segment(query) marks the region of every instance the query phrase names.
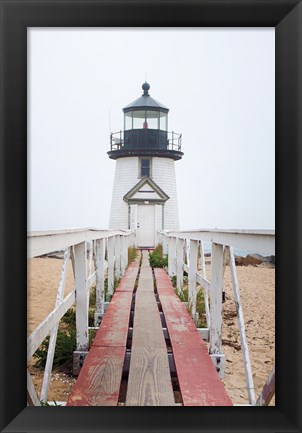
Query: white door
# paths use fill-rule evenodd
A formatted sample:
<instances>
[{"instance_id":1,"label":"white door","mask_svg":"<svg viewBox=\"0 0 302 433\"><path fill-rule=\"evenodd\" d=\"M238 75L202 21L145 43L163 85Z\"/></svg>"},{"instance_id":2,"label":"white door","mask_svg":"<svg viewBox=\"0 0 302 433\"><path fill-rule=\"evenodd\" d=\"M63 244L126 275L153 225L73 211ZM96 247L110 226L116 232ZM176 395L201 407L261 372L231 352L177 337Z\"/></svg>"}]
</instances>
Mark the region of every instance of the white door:
<instances>
[{"instance_id":1,"label":"white door","mask_svg":"<svg viewBox=\"0 0 302 433\"><path fill-rule=\"evenodd\" d=\"M137 216L137 247L154 247L155 235L155 205L138 205L137 208L138 215Z\"/></svg>"}]
</instances>

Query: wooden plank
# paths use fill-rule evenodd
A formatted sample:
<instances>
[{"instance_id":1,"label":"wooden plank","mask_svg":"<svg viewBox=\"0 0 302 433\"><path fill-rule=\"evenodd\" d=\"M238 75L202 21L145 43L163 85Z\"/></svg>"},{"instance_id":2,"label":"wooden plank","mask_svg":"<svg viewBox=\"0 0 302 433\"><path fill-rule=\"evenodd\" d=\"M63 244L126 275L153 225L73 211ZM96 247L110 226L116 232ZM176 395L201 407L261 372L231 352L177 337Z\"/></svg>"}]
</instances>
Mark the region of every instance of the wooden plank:
<instances>
[{"instance_id":1,"label":"wooden plank","mask_svg":"<svg viewBox=\"0 0 302 433\"><path fill-rule=\"evenodd\" d=\"M150 266L146 264L147 256L144 251L143 256L144 266L141 267L138 288L136 295L132 347L126 402L126 406L171 406L175 404L172 386L166 345L165 341L159 312L153 288L153 274Z\"/></svg>"},{"instance_id":2,"label":"wooden plank","mask_svg":"<svg viewBox=\"0 0 302 433\"><path fill-rule=\"evenodd\" d=\"M126 401L126 406L174 406L175 404L170 375L168 359L166 349L162 348L155 348L151 350L148 348L135 347L132 350Z\"/></svg>"},{"instance_id":3,"label":"wooden plank","mask_svg":"<svg viewBox=\"0 0 302 433\"><path fill-rule=\"evenodd\" d=\"M126 346L128 331L132 298L132 292L116 292L113 297L106 311L98 331L95 337L92 346L115 346L124 347Z\"/></svg>"},{"instance_id":4,"label":"wooden plank","mask_svg":"<svg viewBox=\"0 0 302 433\"><path fill-rule=\"evenodd\" d=\"M76 383L68 400L67 406L117 406L121 381L126 348L124 347L91 347Z\"/></svg>"},{"instance_id":5,"label":"wooden plank","mask_svg":"<svg viewBox=\"0 0 302 433\"><path fill-rule=\"evenodd\" d=\"M126 291L133 292L138 272L139 268L139 261L138 259L131 263L130 263L125 273L121 279L117 288L115 292Z\"/></svg>"},{"instance_id":6,"label":"wooden plank","mask_svg":"<svg viewBox=\"0 0 302 433\"><path fill-rule=\"evenodd\" d=\"M150 265L149 260L149 252L147 250L143 250L142 253L142 259L141 266L142 268L147 267L151 266Z\"/></svg>"},{"instance_id":7,"label":"wooden plank","mask_svg":"<svg viewBox=\"0 0 302 433\"><path fill-rule=\"evenodd\" d=\"M147 292L151 292L154 293L153 277L152 270L150 266L142 266L140 271L140 275L138 285L137 292L143 291Z\"/></svg>"},{"instance_id":8,"label":"wooden plank","mask_svg":"<svg viewBox=\"0 0 302 433\"><path fill-rule=\"evenodd\" d=\"M232 403L218 375L204 343L201 338L188 312L183 304L175 294L169 278L164 269L155 269L155 274L158 292L165 318L172 346L174 359L183 402L184 406L230 406Z\"/></svg>"},{"instance_id":9,"label":"wooden plank","mask_svg":"<svg viewBox=\"0 0 302 433\"><path fill-rule=\"evenodd\" d=\"M132 347L158 348L166 348L166 346L159 312L154 293L148 292L138 292L136 294L135 312L134 317L133 332Z\"/></svg>"}]
</instances>

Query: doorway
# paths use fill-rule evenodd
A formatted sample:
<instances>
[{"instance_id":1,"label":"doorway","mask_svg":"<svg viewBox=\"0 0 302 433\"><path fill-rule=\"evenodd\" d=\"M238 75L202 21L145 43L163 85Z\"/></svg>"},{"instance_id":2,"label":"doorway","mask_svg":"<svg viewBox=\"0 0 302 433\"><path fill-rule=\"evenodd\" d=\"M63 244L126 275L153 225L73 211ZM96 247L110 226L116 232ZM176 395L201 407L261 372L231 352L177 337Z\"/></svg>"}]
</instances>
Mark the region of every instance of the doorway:
<instances>
[{"instance_id":1,"label":"doorway","mask_svg":"<svg viewBox=\"0 0 302 433\"><path fill-rule=\"evenodd\" d=\"M149 247L150 248L154 248L155 238L155 205L138 205L137 208L137 247L145 248Z\"/></svg>"}]
</instances>

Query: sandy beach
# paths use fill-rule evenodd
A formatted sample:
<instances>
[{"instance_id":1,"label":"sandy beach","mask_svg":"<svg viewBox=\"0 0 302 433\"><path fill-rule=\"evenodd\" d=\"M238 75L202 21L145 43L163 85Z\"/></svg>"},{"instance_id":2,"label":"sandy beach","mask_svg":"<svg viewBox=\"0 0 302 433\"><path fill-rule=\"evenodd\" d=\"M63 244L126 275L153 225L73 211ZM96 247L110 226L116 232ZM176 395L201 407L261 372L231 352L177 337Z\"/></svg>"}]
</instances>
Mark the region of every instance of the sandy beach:
<instances>
[{"instance_id":1,"label":"sandy beach","mask_svg":"<svg viewBox=\"0 0 302 433\"><path fill-rule=\"evenodd\" d=\"M275 362L275 267L264 263L260 265L237 266L237 272L244 315L248 345L250 354L256 396L258 396ZM227 299L223 305L223 351L226 357L225 377L223 381L234 404L248 404L242 354L233 293L229 268L227 265L225 274L224 285ZM55 305L62 264L62 260L54 258L35 258L28 261L28 335L32 332L35 328L51 311ZM74 383L75 379L63 373L53 372L48 399L58 401L66 401ZM36 388L39 393L43 378L43 371L36 369L31 361L30 369ZM69 262L65 293L69 293L74 287L74 282L71 264ZM210 268L207 264L207 277L210 278Z\"/></svg>"}]
</instances>

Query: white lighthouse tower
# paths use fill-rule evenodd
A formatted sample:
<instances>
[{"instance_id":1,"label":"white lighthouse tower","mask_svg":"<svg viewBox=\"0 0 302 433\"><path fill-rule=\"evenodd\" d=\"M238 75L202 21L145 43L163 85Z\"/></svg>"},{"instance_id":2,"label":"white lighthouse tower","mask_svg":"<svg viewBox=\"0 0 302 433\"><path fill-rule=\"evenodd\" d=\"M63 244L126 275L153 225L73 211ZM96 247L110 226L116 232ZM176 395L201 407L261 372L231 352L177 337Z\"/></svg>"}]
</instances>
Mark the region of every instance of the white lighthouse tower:
<instances>
[{"instance_id":1,"label":"white lighthouse tower","mask_svg":"<svg viewBox=\"0 0 302 433\"><path fill-rule=\"evenodd\" d=\"M116 160L116 166L109 225L109 229L133 229L137 230L136 242L138 247L154 247L157 243L157 230L179 230L179 223L175 169L175 161L181 159L183 155L181 151L181 135L174 132L168 132L168 115L169 109L154 99L149 94L150 86L146 81L142 86L144 92L142 96L123 109L124 115L124 131L111 134L111 149L108 153L110 158Z\"/></svg>"}]
</instances>

